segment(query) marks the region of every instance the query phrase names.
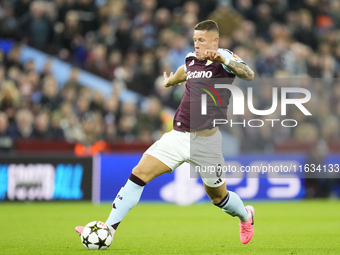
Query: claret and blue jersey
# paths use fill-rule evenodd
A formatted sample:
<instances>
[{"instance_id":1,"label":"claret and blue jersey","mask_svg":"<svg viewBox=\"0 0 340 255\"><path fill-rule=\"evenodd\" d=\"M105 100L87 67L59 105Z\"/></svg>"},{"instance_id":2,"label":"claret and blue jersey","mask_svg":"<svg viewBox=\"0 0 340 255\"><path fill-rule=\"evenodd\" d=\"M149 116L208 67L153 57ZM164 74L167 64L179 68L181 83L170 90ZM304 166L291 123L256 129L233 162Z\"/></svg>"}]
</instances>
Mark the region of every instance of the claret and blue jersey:
<instances>
[{"instance_id":1,"label":"claret and blue jersey","mask_svg":"<svg viewBox=\"0 0 340 255\"><path fill-rule=\"evenodd\" d=\"M218 89L214 88L214 84L232 84L235 78L235 75L226 65L208 60L199 61L196 57L195 52L191 52L186 55L184 69L187 74L186 87L180 105L177 110L174 119L174 129L178 131L183 131L209 129L213 129L213 119L226 119L227 108L231 94L228 89ZM227 58L234 61L246 64L244 61L231 51L226 49L218 49L217 51ZM207 94L207 111L206 115L201 115L201 102L202 94Z\"/></svg>"}]
</instances>

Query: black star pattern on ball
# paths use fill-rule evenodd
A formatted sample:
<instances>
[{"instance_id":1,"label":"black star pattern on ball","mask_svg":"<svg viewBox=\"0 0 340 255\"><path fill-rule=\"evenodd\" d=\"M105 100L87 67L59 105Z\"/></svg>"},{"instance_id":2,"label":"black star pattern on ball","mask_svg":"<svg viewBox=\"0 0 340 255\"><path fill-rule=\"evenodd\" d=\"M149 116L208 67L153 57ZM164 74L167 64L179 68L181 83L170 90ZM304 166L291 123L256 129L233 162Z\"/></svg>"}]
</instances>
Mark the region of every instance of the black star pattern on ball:
<instances>
[{"instance_id":1,"label":"black star pattern on ball","mask_svg":"<svg viewBox=\"0 0 340 255\"><path fill-rule=\"evenodd\" d=\"M89 236L85 237L83 237L83 241L82 241L84 245L86 245L87 248L89 248L88 245L91 244L93 244L88 240Z\"/></svg>"},{"instance_id":2,"label":"black star pattern on ball","mask_svg":"<svg viewBox=\"0 0 340 255\"><path fill-rule=\"evenodd\" d=\"M89 227L91 229L90 233L94 233L93 232L97 233L98 228L99 229L97 225L98 224L93 225L95 226Z\"/></svg>"},{"instance_id":3,"label":"black star pattern on ball","mask_svg":"<svg viewBox=\"0 0 340 255\"><path fill-rule=\"evenodd\" d=\"M105 242L106 240L106 238L102 239L98 236L98 240L100 240L96 243L93 244L98 245L98 250L102 248L100 247L106 246Z\"/></svg>"}]
</instances>

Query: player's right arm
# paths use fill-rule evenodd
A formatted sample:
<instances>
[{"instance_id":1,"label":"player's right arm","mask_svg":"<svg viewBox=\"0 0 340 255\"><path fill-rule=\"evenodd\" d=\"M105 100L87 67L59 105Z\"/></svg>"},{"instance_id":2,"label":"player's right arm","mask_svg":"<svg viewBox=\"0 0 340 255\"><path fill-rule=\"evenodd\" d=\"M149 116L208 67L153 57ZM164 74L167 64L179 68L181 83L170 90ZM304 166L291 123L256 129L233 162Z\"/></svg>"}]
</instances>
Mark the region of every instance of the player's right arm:
<instances>
[{"instance_id":1,"label":"player's right arm","mask_svg":"<svg viewBox=\"0 0 340 255\"><path fill-rule=\"evenodd\" d=\"M173 86L182 82L186 81L187 75L186 70L185 72L185 67L186 66L182 65L176 71L174 75L172 71L168 77L165 71L164 74L164 86L167 87Z\"/></svg>"},{"instance_id":2,"label":"player's right arm","mask_svg":"<svg viewBox=\"0 0 340 255\"><path fill-rule=\"evenodd\" d=\"M218 49L217 51L213 50L206 50L205 53L204 57L209 60L214 62L218 62L221 63L226 71L235 75L238 77L247 81L250 81L254 79L254 72L242 59L235 54L229 50L225 49Z\"/></svg>"},{"instance_id":3,"label":"player's right arm","mask_svg":"<svg viewBox=\"0 0 340 255\"><path fill-rule=\"evenodd\" d=\"M223 64L225 65L238 77L247 81L250 81L254 79L254 72L248 65L238 62L231 60L229 60L227 65L224 61ZM226 60L227 62L227 59Z\"/></svg>"}]
</instances>

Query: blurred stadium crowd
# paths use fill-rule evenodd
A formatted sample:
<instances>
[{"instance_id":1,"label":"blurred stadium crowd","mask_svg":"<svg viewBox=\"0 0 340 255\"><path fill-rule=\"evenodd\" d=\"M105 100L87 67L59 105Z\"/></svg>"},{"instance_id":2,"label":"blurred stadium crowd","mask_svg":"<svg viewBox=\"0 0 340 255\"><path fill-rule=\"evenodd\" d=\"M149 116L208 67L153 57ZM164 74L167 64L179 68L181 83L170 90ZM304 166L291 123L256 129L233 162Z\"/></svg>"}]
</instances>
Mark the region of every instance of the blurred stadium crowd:
<instances>
[{"instance_id":1,"label":"blurred stadium crowd","mask_svg":"<svg viewBox=\"0 0 340 255\"><path fill-rule=\"evenodd\" d=\"M163 71L169 73L184 63L185 54L193 50L193 26L203 19L214 19L220 26L220 47L230 49L236 53L255 70L257 77L269 79L254 86L254 107L259 110L271 108L272 100L272 87L284 80L285 85L306 87L312 94L313 101L309 105L313 116L304 116L297 107L289 109L286 119L296 119L300 124L295 128L284 128L280 125L259 128L223 127L224 131L237 139L242 152L273 151L275 144L292 139L304 142L316 142L321 140L328 143L339 139L340 135L340 29L340 0L201 0L195 1L173 0L64 0L44 1L13 0L0 2L0 38L11 38L21 43L27 44L70 63L75 67L68 81L62 87L58 87L47 62L42 73L36 73L34 60L20 64L20 47L15 47L6 55L0 51L0 147L6 149L11 148L14 140L18 138L32 138L65 139L70 142L80 142L90 144L97 140L153 141L171 127L171 117L163 107L177 108L185 86L163 88ZM111 81L114 87L113 94L106 97L77 83L78 67ZM147 102L119 102L119 93L126 88L148 97ZM251 119L265 119L248 113L242 118ZM244 89L250 85L239 80L237 84ZM296 82L290 82L293 76Z\"/></svg>"}]
</instances>

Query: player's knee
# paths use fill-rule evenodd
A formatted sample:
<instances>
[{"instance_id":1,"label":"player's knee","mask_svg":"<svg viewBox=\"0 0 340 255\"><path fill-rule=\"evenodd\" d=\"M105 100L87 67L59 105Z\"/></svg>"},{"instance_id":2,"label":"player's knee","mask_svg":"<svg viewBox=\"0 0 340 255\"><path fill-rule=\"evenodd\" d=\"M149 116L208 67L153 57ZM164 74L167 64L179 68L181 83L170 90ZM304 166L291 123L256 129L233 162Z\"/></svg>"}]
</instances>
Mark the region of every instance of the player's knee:
<instances>
[{"instance_id":1,"label":"player's knee","mask_svg":"<svg viewBox=\"0 0 340 255\"><path fill-rule=\"evenodd\" d=\"M148 157L143 157L141 161L139 162L137 166L135 166L132 172L133 174L142 180L146 183L147 183L158 176L163 174L167 172L171 172L171 169L159 160L150 156Z\"/></svg>"},{"instance_id":2,"label":"player's knee","mask_svg":"<svg viewBox=\"0 0 340 255\"><path fill-rule=\"evenodd\" d=\"M136 176L142 180L146 183L147 183L153 179L154 177L154 175L150 167L146 167L145 165L138 164L138 165L134 167L132 173Z\"/></svg>"},{"instance_id":3,"label":"player's knee","mask_svg":"<svg viewBox=\"0 0 340 255\"><path fill-rule=\"evenodd\" d=\"M215 205L220 203L227 195L228 194L227 190L222 188L223 189L218 189L218 192L209 192L207 193L213 204L215 204Z\"/></svg>"},{"instance_id":4,"label":"player's knee","mask_svg":"<svg viewBox=\"0 0 340 255\"><path fill-rule=\"evenodd\" d=\"M146 171L142 166L138 165L134 167L132 173L136 176L140 178L144 176L145 174L146 176Z\"/></svg>"},{"instance_id":5,"label":"player's knee","mask_svg":"<svg viewBox=\"0 0 340 255\"><path fill-rule=\"evenodd\" d=\"M223 183L223 184L217 187L211 187L206 184L205 185L205 189L207 194L211 200L213 204L219 204L228 194L228 192L225 183Z\"/></svg>"},{"instance_id":6,"label":"player's knee","mask_svg":"<svg viewBox=\"0 0 340 255\"><path fill-rule=\"evenodd\" d=\"M224 197L222 196L213 196L215 197L210 197L211 200L214 205L215 203L215 205L220 203L222 201Z\"/></svg>"}]
</instances>

